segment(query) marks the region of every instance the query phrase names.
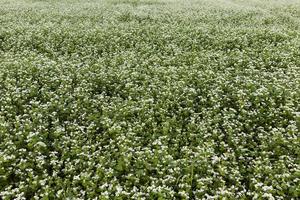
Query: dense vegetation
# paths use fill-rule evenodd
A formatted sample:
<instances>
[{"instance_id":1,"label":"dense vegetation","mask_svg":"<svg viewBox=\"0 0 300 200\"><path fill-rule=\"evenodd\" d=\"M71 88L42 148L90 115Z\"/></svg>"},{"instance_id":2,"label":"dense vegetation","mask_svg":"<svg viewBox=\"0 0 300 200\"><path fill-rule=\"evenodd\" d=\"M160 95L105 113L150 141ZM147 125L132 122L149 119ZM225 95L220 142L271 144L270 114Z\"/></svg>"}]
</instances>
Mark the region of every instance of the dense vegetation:
<instances>
[{"instance_id":1,"label":"dense vegetation","mask_svg":"<svg viewBox=\"0 0 300 200\"><path fill-rule=\"evenodd\" d=\"M108 0L12 0L0 0L0 199L215 199L295 199L300 196L300 134L300 1L294 0Z\"/></svg>"}]
</instances>

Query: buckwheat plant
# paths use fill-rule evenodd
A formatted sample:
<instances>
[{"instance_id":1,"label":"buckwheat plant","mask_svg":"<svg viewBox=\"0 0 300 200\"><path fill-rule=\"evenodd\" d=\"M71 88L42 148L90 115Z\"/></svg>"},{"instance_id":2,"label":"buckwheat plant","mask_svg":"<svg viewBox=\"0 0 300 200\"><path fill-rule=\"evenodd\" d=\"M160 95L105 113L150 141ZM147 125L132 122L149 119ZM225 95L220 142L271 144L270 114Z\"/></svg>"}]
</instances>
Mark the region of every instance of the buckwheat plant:
<instances>
[{"instance_id":1,"label":"buckwheat plant","mask_svg":"<svg viewBox=\"0 0 300 200\"><path fill-rule=\"evenodd\" d=\"M280 199L298 199L300 195L300 42L300 1L296 0L94 0L0 0L0 199L6 200L15 199L93 199L97 200L146 199Z\"/></svg>"}]
</instances>

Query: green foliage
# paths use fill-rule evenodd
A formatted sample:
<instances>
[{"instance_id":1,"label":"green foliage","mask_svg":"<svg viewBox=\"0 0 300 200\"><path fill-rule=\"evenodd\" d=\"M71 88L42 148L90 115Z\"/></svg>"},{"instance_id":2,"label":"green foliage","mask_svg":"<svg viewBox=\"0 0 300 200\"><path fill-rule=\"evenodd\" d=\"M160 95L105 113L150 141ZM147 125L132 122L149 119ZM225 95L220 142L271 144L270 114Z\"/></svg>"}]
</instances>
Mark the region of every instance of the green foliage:
<instances>
[{"instance_id":1,"label":"green foliage","mask_svg":"<svg viewBox=\"0 0 300 200\"><path fill-rule=\"evenodd\" d=\"M244 1L222 0L215 1L205 0L88 0L40 1L32 0L14 1L0 0L0 199L252 199L295 199L300 196L299 134L300 126L300 31L299 22L300 4L297 0Z\"/></svg>"}]
</instances>

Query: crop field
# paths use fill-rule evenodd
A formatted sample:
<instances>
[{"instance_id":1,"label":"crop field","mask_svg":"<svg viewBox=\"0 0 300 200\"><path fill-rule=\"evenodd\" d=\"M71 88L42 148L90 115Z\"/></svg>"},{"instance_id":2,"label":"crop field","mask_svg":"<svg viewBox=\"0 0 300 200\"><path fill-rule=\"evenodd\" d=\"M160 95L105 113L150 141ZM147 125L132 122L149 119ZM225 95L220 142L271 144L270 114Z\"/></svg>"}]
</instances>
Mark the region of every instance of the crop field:
<instances>
[{"instance_id":1,"label":"crop field","mask_svg":"<svg viewBox=\"0 0 300 200\"><path fill-rule=\"evenodd\" d=\"M60 199L136 200L151 199L163 200L174 199L267 199L299 199L300 195L300 0L0 0L0 199L41 199L45 200Z\"/></svg>"}]
</instances>

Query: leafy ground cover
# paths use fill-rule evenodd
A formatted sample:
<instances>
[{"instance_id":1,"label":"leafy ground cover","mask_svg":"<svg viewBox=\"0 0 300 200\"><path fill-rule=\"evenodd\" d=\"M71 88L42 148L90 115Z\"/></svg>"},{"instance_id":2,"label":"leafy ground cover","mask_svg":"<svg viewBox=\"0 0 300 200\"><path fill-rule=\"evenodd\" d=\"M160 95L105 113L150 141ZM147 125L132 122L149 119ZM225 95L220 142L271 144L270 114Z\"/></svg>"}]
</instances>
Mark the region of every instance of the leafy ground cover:
<instances>
[{"instance_id":1,"label":"leafy ground cover","mask_svg":"<svg viewBox=\"0 0 300 200\"><path fill-rule=\"evenodd\" d=\"M186 0L62 0L0 0L0 199L210 199L295 199L300 196L299 132L300 126L300 2L295 0Z\"/></svg>"}]
</instances>

